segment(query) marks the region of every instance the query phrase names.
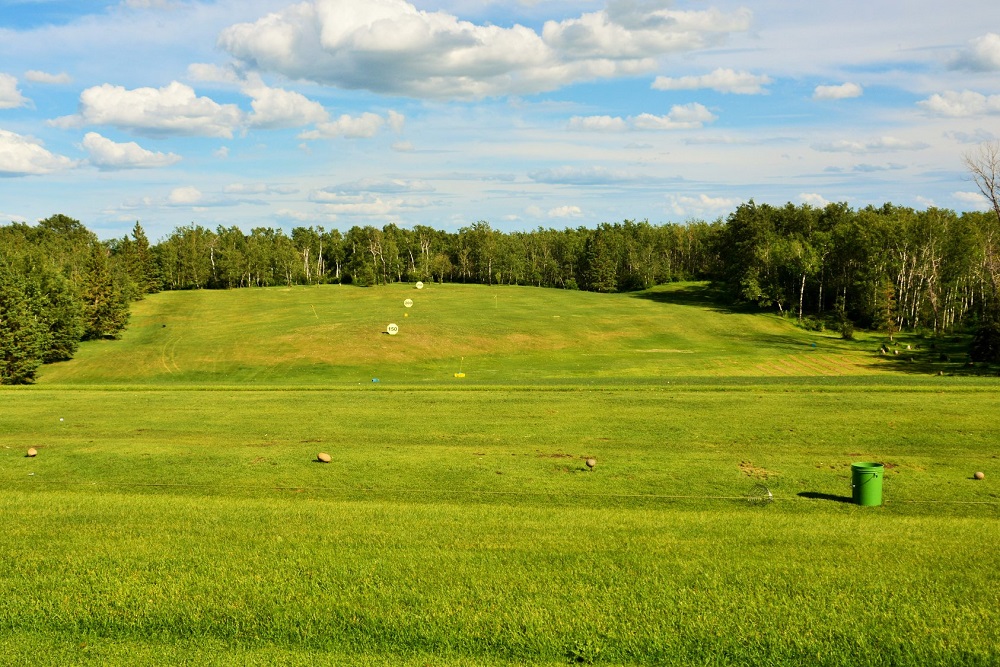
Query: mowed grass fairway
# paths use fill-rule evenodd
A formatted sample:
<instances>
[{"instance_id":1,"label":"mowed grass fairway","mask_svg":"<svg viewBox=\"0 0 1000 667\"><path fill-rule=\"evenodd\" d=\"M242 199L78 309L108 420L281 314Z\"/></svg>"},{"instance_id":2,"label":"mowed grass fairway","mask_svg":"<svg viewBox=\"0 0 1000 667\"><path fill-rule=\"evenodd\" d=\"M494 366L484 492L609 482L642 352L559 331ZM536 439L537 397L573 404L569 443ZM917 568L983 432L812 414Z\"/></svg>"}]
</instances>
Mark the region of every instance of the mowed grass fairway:
<instances>
[{"instance_id":1,"label":"mowed grass fairway","mask_svg":"<svg viewBox=\"0 0 1000 667\"><path fill-rule=\"evenodd\" d=\"M404 286L364 289L335 286L157 294L133 306L132 323L121 341L86 343L72 362L44 367L36 386L0 390L0 664L495 665L531 664L794 665L995 665L1000 658L1000 511L997 377L962 375L961 341L902 337L899 355L878 356L878 335L846 342L829 333L805 331L778 317L730 312L716 305L704 285L676 285L637 295L603 295L527 288L432 285L421 291ZM884 506L864 509L850 503L850 462L867 460L886 463ZM745 498L757 482L770 487L775 502L756 506ZM401 328L397 337L381 333L391 321ZM318 451L332 455L331 465L314 462Z\"/></svg>"}]
</instances>

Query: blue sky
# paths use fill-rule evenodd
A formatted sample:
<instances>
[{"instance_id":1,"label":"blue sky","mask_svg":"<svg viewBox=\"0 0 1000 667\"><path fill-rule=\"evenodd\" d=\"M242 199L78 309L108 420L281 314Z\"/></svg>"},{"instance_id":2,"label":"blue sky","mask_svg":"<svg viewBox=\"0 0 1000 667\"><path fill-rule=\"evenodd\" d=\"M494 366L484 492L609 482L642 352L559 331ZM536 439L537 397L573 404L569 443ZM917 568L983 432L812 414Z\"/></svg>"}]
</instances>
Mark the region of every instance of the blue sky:
<instances>
[{"instance_id":1,"label":"blue sky","mask_svg":"<svg viewBox=\"0 0 1000 667\"><path fill-rule=\"evenodd\" d=\"M991 0L947 6L937 1L805 3L783 1L551 0L0 0L0 221L34 221L58 212L77 217L104 238L124 235L138 219L155 240L181 225L268 227L422 224L452 230L482 219L503 230L579 226L638 218L658 223L723 217L742 202L882 204L974 210L985 207L962 166L962 156L980 142L1000 139L1000 16Z\"/></svg>"}]
</instances>

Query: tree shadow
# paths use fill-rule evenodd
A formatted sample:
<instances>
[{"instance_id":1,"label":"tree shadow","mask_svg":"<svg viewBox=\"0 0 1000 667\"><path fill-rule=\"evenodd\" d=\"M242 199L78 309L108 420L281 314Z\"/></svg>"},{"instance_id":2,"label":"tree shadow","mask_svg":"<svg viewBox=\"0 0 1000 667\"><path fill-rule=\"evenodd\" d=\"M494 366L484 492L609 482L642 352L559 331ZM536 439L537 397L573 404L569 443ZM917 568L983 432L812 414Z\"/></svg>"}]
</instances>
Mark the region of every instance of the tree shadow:
<instances>
[{"instance_id":1,"label":"tree shadow","mask_svg":"<svg viewBox=\"0 0 1000 667\"><path fill-rule=\"evenodd\" d=\"M974 363L968 360L969 334L960 334L936 339L919 335L902 334L893 342L884 341L875 351L878 361L873 361L872 366L888 367L897 372L914 375L943 375L973 377L980 376L998 376L1000 369L995 364L983 363Z\"/></svg>"},{"instance_id":2,"label":"tree shadow","mask_svg":"<svg viewBox=\"0 0 1000 667\"><path fill-rule=\"evenodd\" d=\"M694 284L669 284L652 289L630 294L635 298L644 299L660 303L707 308L717 312L728 313L752 313L761 312L754 304L728 304L725 293L721 288L708 283L696 283Z\"/></svg>"},{"instance_id":3,"label":"tree shadow","mask_svg":"<svg viewBox=\"0 0 1000 667\"><path fill-rule=\"evenodd\" d=\"M845 496L816 492L807 491L796 494L800 497L818 500L825 500L843 503L853 503L853 498L850 496Z\"/></svg>"}]
</instances>

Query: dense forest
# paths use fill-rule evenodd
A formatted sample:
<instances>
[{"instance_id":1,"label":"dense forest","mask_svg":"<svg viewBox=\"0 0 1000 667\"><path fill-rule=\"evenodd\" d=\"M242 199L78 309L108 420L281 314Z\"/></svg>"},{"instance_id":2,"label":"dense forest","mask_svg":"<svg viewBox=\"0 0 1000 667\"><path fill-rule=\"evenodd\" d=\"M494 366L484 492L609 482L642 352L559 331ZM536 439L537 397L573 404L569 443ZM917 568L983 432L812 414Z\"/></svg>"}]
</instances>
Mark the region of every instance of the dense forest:
<instances>
[{"instance_id":1,"label":"dense forest","mask_svg":"<svg viewBox=\"0 0 1000 667\"><path fill-rule=\"evenodd\" d=\"M117 337L127 324L129 302L159 290L226 289L302 284L337 283L365 286L422 280L623 292L681 280L712 280L732 303L748 303L792 317L807 326L832 326L849 338L855 326L886 331L921 328L938 334L958 328L979 331L972 358L997 359L1000 263L1000 214L929 209L922 211L890 205L853 210L845 204L772 206L749 201L724 219L660 225L631 221L586 228L501 232L482 221L451 233L420 225L408 230L395 225L354 227L344 233L319 227L297 227L287 234L281 229L255 228L248 234L235 227L183 226L152 246L138 222L129 236L102 242L80 222L59 214L31 226L17 222L0 228L0 383L30 382L40 364L71 358L80 340Z\"/></svg>"}]
</instances>

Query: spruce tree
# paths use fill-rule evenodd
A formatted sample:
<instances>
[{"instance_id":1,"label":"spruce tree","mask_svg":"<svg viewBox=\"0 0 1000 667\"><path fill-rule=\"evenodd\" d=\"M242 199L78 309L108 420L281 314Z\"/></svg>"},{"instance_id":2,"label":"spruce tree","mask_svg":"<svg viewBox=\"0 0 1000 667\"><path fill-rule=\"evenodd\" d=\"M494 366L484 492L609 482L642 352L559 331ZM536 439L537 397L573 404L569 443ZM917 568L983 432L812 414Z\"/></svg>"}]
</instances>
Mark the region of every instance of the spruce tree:
<instances>
[{"instance_id":1,"label":"spruce tree","mask_svg":"<svg viewBox=\"0 0 1000 667\"><path fill-rule=\"evenodd\" d=\"M81 298L83 310L84 339L117 338L126 326L129 318L128 300L121 285L116 282L109 259L107 248L100 242L92 244L81 289Z\"/></svg>"},{"instance_id":2,"label":"spruce tree","mask_svg":"<svg viewBox=\"0 0 1000 667\"><path fill-rule=\"evenodd\" d=\"M25 384L33 381L38 367L42 362L42 355L45 333L44 328L37 318L27 293L20 285L20 277L4 266L0 265L0 384Z\"/></svg>"}]
</instances>

